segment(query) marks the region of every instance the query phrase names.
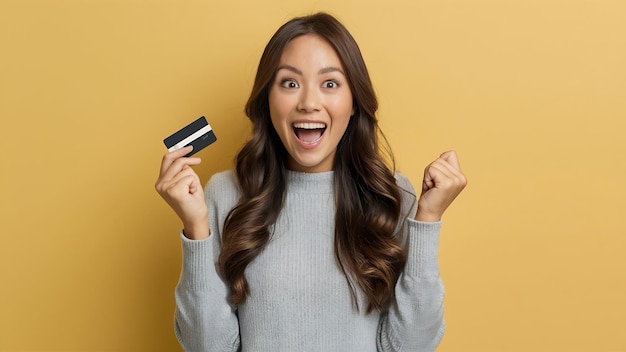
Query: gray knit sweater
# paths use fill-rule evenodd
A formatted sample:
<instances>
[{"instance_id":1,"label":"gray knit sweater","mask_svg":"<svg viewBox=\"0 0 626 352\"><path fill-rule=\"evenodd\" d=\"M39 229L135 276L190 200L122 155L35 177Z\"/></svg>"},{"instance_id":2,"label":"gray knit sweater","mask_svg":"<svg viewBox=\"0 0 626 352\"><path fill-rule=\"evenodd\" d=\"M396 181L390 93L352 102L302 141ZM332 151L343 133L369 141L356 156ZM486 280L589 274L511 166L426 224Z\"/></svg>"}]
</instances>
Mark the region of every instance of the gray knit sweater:
<instances>
[{"instance_id":1,"label":"gray knit sweater","mask_svg":"<svg viewBox=\"0 0 626 352\"><path fill-rule=\"evenodd\" d=\"M227 288L216 272L215 264L220 250L224 219L240 197L234 173L228 171L213 175L206 188L211 236L206 240L192 241L182 235L183 263L180 281L176 289L175 333L185 351L293 352L298 351L333 352L434 351L444 334L443 305L444 289L439 275L438 250L440 224L413 221L416 210L415 191L405 176L396 175L397 183L403 190L403 214L409 218L398 228L408 251L408 262L396 285L395 302L387 312L366 314L363 310L366 306L362 293L358 295L361 312L354 307L349 286L335 259L333 246L335 209L333 193L333 171L312 174L289 171L287 175L287 188L284 206L274 227L273 236L264 251L247 266L246 274L251 294L244 305L232 306L227 303Z\"/></svg>"}]
</instances>

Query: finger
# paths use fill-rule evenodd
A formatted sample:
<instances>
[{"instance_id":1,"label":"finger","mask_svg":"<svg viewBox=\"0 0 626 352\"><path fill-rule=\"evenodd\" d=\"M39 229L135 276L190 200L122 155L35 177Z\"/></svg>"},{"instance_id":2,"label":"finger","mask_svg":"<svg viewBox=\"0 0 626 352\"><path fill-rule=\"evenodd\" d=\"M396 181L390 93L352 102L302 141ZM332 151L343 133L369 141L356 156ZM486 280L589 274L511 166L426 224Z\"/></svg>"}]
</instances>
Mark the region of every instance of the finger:
<instances>
[{"instance_id":1,"label":"finger","mask_svg":"<svg viewBox=\"0 0 626 352\"><path fill-rule=\"evenodd\" d=\"M442 171L438 169L436 165L432 164L427 167L425 171L422 187L422 194L437 188L440 188L446 177Z\"/></svg>"},{"instance_id":2,"label":"finger","mask_svg":"<svg viewBox=\"0 0 626 352\"><path fill-rule=\"evenodd\" d=\"M172 164L168 170L164 174L159 177L155 183L155 187L159 192L162 190L167 188L169 184L171 184L177 176L181 172L188 169L193 173L193 169L188 165L195 165L200 163L200 159L194 158L190 159L182 158L186 160L178 160Z\"/></svg>"},{"instance_id":3,"label":"finger","mask_svg":"<svg viewBox=\"0 0 626 352\"><path fill-rule=\"evenodd\" d=\"M460 180L466 179L463 173L460 168L460 164L457 156L454 151L449 151L442 154L433 164L435 165L439 165L442 171L447 169L446 176Z\"/></svg>"},{"instance_id":4,"label":"finger","mask_svg":"<svg viewBox=\"0 0 626 352\"><path fill-rule=\"evenodd\" d=\"M193 150L193 146L190 145L183 148L170 152L166 153L163 157L160 171L160 175L164 174L166 170L170 167L173 162L189 153Z\"/></svg>"},{"instance_id":5,"label":"finger","mask_svg":"<svg viewBox=\"0 0 626 352\"><path fill-rule=\"evenodd\" d=\"M440 157L432 163L432 167L443 172L446 176L450 176L455 174L459 172L446 160Z\"/></svg>"},{"instance_id":6,"label":"finger","mask_svg":"<svg viewBox=\"0 0 626 352\"><path fill-rule=\"evenodd\" d=\"M189 153L193 150L193 146L189 145L189 146L170 152L166 153L163 157L160 171L160 175L164 174L167 169L178 159L183 157Z\"/></svg>"},{"instance_id":7,"label":"finger","mask_svg":"<svg viewBox=\"0 0 626 352\"><path fill-rule=\"evenodd\" d=\"M432 168L435 181L436 185L439 185L444 188L450 188L448 187L456 188L460 186L464 187L467 182L465 175L460 170L455 168L451 164L441 158L434 162Z\"/></svg>"},{"instance_id":8,"label":"finger","mask_svg":"<svg viewBox=\"0 0 626 352\"><path fill-rule=\"evenodd\" d=\"M422 184L422 194L433 188L435 184L434 183L432 180L433 179L428 179L425 177Z\"/></svg>"},{"instance_id":9,"label":"finger","mask_svg":"<svg viewBox=\"0 0 626 352\"><path fill-rule=\"evenodd\" d=\"M431 181L435 183L435 184L440 182L446 178L454 177L454 172L451 166L446 164L448 163L440 158L431 163L425 170L425 179L427 178Z\"/></svg>"},{"instance_id":10,"label":"finger","mask_svg":"<svg viewBox=\"0 0 626 352\"><path fill-rule=\"evenodd\" d=\"M170 205L175 206L189 198L189 196L196 197L198 191L202 189L199 180L195 174L184 174L169 182L162 184L159 193Z\"/></svg>"},{"instance_id":11,"label":"finger","mask_svg":"<svg viewBox=\"0 0 626 352\"><path fill-rule=\"evenodd\" d=\"M182 175L178 176L181 172L190 172L196 174L193 170L190 165L200 164L200 159L196 158L182 158L181 162L176 162L172 164L168 170L166 170L164 174L159 176L154 185L158 193L163 193L171 184L176 182Z\"/></svg>"},{"instance_id":12,"label":"finger","mask_svg":"<svg viewBox=\"0 0 626 352\"><path fill-rule=\"evenodd\" d=\"M197 179L199 184L199 178L193 169L186 163L182 165L178 171L174 173L174 170L179 168L176 166L178 162L176 162L167 170L165 175L157 181L157 190L165 190L180 182L180 180L186 177L191 176ZM187 162L190 160L182 160Z\"/></svg>"},{"instance_id":13,"label":"finger","mask_svg":"<svg viewBox=\"0 0 626 352\"><path fill-rule=\"evenodd\" d=\"M167 189L168 196L174 199L182 200L189 195L194 195L200 188L201 190L199 178L194 174L187 174L177 177L176 181L171 183Z\"/></svg>"},{"instance_id":14,"label":"finger","mask_svg":"<svg viewBox=\"0 0 626 352\"><path fill-rule=\"evenodd\" d=\"M449 189L461 187L466 183L465 177L460 170L456 169L446 161L441 158L438 158L425 169L424 180L422 186L422 191L423 193L433 188Z\"/></svg>"},{"instance_id":15,"label":"finger","mask_svg":"<svg viewBox=\"0 0 626 352\"><path fill-rule=\"evenodd\" d=\"M461 171L460 161L459 163L458 157L455 151L453 150L452 150L444 152L439 157L448 162L451 166L457 170Z\"/></svg>"},{"instance_id":16,"label":"finger","mask_svg":"<svg viewBox=\"0 0 626 352\"><path fill-rule=\"evenodd\" d=\"M180 157L172 162L168 168L160 175L159 179L164 180L170 179L183 170L191 166L197 165L201 163L201 159L196 157Z\"/></svg>"},{"instance_id":17,"label":"finger","mask_svg":"<svg viewBox=\"0 0 626 352\"><path fill-rule=\"evenodd\" d=\"M434 187L436 187L449 172L446 168L441 161L435 161L427 166L424 171L424 175L422 187L422 192L425 192Z\"/></svg>"},{"instance_id":18,"label":"finger","mask_svg":"<svg viewBox=\"0 0 626 352\"><path fill-rule=\"evenodd\" d=\"M181 171L174 176L169 182L170 184L174 184L183 183L189 185L191 180L195 183L200 184L200 179L199 177L194 171L191 167L186 167ZM185 180L184 182L182 181Z\"/></svg>"}]
</instances>

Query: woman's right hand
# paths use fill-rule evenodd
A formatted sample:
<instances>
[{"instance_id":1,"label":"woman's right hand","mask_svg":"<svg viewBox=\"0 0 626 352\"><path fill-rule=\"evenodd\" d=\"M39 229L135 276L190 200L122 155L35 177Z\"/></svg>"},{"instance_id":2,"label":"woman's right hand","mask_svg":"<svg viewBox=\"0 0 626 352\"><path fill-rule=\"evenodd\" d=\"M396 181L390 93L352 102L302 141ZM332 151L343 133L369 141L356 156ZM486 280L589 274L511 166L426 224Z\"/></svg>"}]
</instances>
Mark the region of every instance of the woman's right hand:
<instances>
[{"instance_id":1,"label":"woman's right hand","mask_svg":"<svg viewBox=\"0 0 626 352\"><path fill-rule=\"evenodd\" d=\"M208 225L208 211L204 196L204 192L198 175L194 172L191 166L200 164L201 159L196 157L184 157L193 149L192 145L172 152L165 154L162 160L159 177L156 182L155 187L157 191L176 213L183 223L184 231L185 236L190 239L197 240L206 238L210 235Z\"/></svg>"}]
</instances>

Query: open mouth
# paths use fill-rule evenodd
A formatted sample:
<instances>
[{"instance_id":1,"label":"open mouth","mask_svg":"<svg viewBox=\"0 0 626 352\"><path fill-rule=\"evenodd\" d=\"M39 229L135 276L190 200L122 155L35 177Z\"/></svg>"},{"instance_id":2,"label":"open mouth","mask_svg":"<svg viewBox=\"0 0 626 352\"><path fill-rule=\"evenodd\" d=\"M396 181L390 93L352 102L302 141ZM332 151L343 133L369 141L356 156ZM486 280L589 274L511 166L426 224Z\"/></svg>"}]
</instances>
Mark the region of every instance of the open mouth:
<instances>
[{"instance_id":1,"label":"open mouth","mask_svg":"<svg viewBox=\"0 0 626 352\"><path fill-rule=\"evenodd\" d=\"M292 125L294 133L297 139L304 143L308 144L312 144L318 141L323 135L326 129L326 124L322 123L295 123Z\"/></svg>"}]
</instances>

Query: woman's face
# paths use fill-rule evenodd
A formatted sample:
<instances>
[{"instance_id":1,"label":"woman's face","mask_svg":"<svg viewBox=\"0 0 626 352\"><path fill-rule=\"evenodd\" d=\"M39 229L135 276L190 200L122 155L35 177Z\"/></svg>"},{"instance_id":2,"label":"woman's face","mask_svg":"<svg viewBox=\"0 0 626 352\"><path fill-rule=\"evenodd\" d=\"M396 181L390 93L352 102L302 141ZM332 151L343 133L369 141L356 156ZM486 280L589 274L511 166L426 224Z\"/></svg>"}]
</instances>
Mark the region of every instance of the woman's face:
<instances>
[{"instance_id":1,"label":"woman's face","mask_svg":"<svg viewBox=\"0 0 626 352\"><path fill-rule=\"evenodd\" d=\"M284 48L274 82L270 85L269 98L269 106L272 123L289 155L288 168L295 171L312 172L331 171L338 143L346 130L353 111L352 95L340 59L330 44L317 35L304 35L291 40Z\"/></svg>"}]
</instances>

